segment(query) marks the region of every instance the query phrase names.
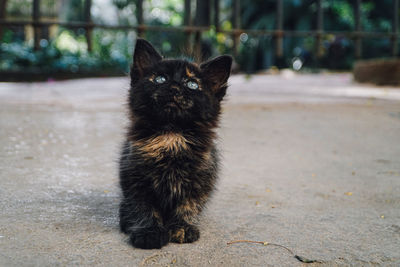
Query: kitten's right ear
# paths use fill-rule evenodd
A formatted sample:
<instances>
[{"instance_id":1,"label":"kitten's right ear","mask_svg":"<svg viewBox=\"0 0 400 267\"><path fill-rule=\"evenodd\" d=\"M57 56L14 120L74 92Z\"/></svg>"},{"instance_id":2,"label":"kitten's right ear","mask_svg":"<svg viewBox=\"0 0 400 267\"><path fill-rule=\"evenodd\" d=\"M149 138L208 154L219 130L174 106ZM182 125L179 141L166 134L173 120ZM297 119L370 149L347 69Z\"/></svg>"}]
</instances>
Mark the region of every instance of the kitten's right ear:
<instances>
[{"instance_id":1,"label":"kitten's right ear","mask_svg":"<svg viewBox=\"0 0 400 267\"><path fill-rule=\"evenodd\" d=\"M136 42L135 51L134 50L133 68L133 72L137 72L140 76L143 74L143 70L146 68L150 67L155 64L162 60L162 57L149 42L143 39L139 38L138 38Z\"/></svg>"},{"instance_id":2,"label":"kitten's right ear","mask_svg":"<svg viewBox=\"0 0 400 267\"><path fill-rule=\"evenodd\" d=\"M228 55L223 55L203 63L200 65L200 69L202 70L205 77L211 84L211 89L220 102L224 96L226 92L227 86L227 82L230 75L232 62L232 57Z\"/></svg>"}]
</instances>

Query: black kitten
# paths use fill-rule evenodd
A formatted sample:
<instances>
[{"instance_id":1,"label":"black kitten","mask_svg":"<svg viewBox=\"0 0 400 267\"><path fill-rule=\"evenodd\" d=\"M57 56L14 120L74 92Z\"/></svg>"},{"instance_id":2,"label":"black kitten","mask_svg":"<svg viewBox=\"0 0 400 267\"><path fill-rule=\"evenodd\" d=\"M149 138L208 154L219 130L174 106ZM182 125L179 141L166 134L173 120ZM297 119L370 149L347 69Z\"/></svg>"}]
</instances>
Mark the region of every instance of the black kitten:
<instances>
[{"instance_id":1,"label":"black kitten","mask_svg":"<svg viewBox=\"0 0 400 267\"><path fill-rule=\"evenodd\" d=\"M218 162L214 139L220 111L220 102L225 94L232 61L231 56L220 56L199 66L183 60L163 60L157 51L146 40L138 39L135 48L133 66L131 72L131 87L129 96L130 124L120 160L120 185L122 189L123 197L120 207L120 227L123 232L129 234L131 244L136 247L145 249L160 248L169 242L188 243L196 241L200 237L199 229L195 226L197 217L203 208L213 189L217 176Z\"/></svg>"}]
</instances>

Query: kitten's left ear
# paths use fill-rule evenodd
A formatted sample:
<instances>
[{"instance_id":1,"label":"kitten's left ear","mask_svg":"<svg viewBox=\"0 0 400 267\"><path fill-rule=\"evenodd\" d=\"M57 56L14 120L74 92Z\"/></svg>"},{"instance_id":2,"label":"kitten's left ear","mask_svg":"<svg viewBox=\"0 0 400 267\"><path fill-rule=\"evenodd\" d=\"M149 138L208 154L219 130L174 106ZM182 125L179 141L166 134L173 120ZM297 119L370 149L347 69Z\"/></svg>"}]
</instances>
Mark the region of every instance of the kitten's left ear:
<instances>
[{"instance_id":1,"label":"kitten's left ear","mask_svg":"<svg viewBox=\"0 0 400 267\"><path fill-rule=\"evenodd\" d=\"M219 101L221 101L224 96L226 92L227 86L227 81L230 75L231 68L232 62L232 57L228 55L223 55L201 64L200 67L206 80L209 81L212 89Z\"/></svg>"},{"instance_id":2,"label":"kitten's left ear","mask_svg":"<svg viewBox=\"0 0 400 267\"><path fill-rule=\"evenodd\" d=\"M150 43L144 39L138 38L136 44L134 54L133 71L138 72L141 76L143 73L143 69L150 67L156 64L163 59L162 58L162 57Z\"/></svg>"}]
</instances>

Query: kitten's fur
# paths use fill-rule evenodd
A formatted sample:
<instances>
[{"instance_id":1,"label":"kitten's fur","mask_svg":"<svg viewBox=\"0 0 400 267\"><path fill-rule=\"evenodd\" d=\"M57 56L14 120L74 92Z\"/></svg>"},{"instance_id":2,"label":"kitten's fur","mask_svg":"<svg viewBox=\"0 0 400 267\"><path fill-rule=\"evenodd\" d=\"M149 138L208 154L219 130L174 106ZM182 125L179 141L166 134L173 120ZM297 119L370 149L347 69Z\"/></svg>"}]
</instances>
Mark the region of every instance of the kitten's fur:
<instances>
[{"instance_id":1,"label":"kitten's fur","mask_svg":"<svg viewBox=\"0 0 400 267\"><path fill-rule=\"evenodd\" d=\"M225 95L232 61L231 56L221 56L198 66L183 60L164 60L149 42L138 38L135 49L133 65L131 71L131 87L129 96L130 124L120 160L120 184L123 196L120 206L120 230L129 235L131 244L136 247L145 249L160 248L169 242L188 243L196 241L201 234L195 225L197 217L203 208L213 189L217 177L218 161L214 140L220 112L220 102ZM190 80L200 86L197 90L188 88ZM158 76L164 76L164 80Z\"/></svg>"}]
</instances>

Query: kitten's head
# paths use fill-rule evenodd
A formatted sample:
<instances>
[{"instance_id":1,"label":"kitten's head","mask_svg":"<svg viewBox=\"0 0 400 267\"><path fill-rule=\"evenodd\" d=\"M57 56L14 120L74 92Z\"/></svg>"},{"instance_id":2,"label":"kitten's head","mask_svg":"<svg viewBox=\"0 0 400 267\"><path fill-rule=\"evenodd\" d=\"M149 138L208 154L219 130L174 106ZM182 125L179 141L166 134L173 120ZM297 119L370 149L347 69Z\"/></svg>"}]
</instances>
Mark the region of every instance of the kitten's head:
<instances>
[{"instance_id":1,"label":"kitten's head","mask_svg":"<svg viewBox=\"0 0 400 267\"><path fill-rule=\"evenodd\" d=\"M142 39L138 39L136 45L134 55L134 60L131 72L130 107L134 115L158 124L178 124L205 123L213 125L217 122L220 109L220 102L223 98L226 92L228 79L230 74L232 59L230 56L221 56L198 65L183 60L163 59L150 43Z\"/></svg>"}]
</instances>

